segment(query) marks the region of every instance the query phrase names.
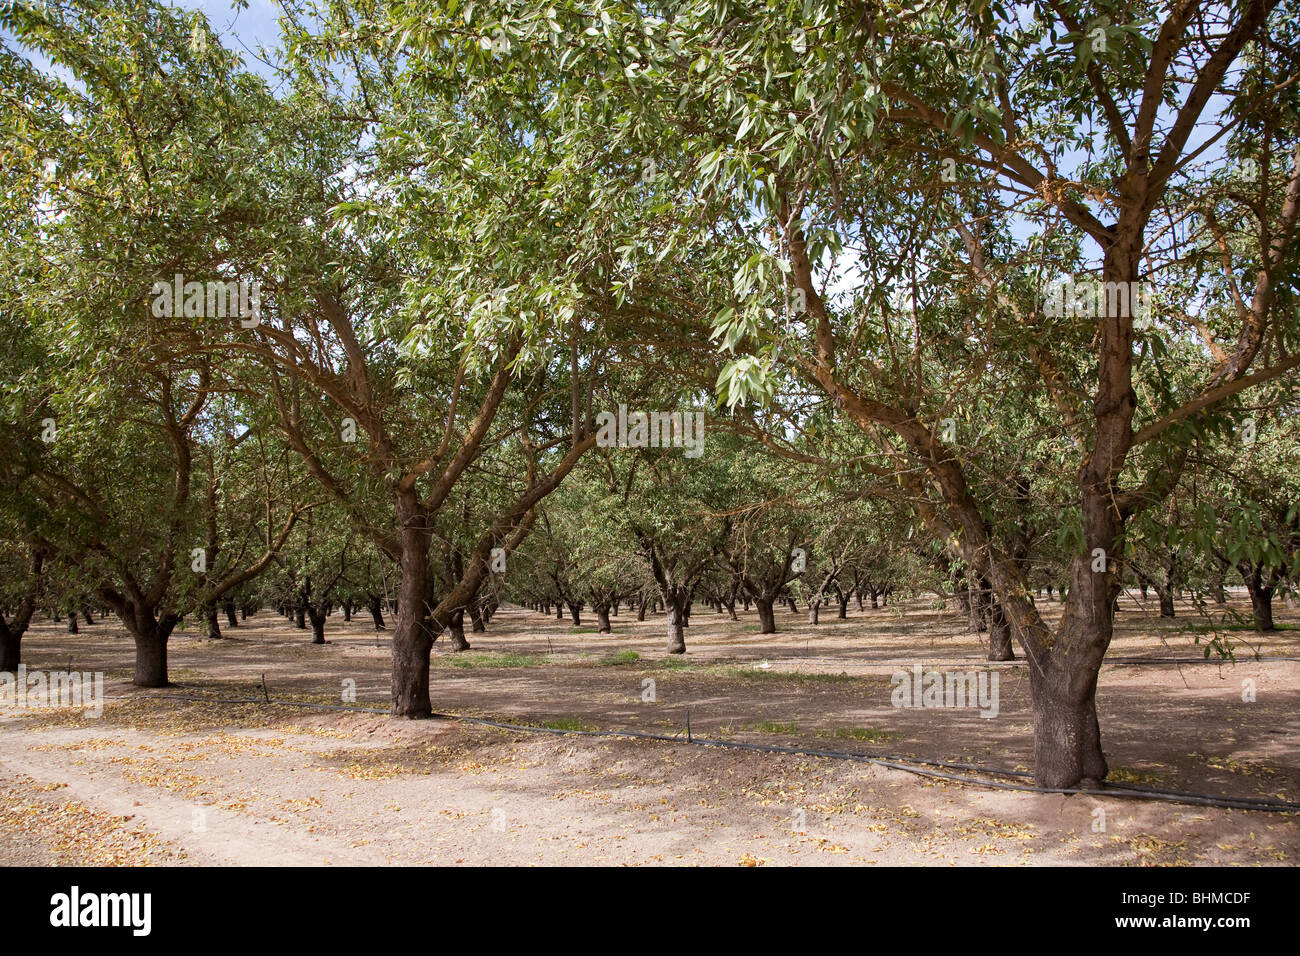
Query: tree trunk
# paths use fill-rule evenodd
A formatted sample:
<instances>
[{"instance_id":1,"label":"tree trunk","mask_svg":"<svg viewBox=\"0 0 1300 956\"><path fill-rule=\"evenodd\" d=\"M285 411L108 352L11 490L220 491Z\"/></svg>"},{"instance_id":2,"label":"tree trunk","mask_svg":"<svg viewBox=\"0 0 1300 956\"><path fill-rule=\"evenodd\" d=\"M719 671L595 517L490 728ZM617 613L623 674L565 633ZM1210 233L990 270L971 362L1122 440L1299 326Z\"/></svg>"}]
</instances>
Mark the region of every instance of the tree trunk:
<instances>
[{"instance_id":1,"label":"tree trunk","mask_svg":"<svg viewBox=\"0 0 1300 956\"><path fill-rule=\"evenodd\" d=\"M481 633L486 631L486 626L481 608L476 599L469 604L469 613L471 621L471 631L477 633Z\"/></svg>"},{"instance_id":2,"label":"tree trunk","mask_svg":"<svg viewBox=\"0 0 1300 956\"><path fill-rule=\"evenodd\" d=\"M0 672L16 672L20 663L21 645L23 630L0 621Z\"/></svg>"},{"instance_id":3,"label":"tree trunk","mask_svg":"<svg viewBox=\"0 0 1300 956\"><path fill-rule=\"evenodd\" d=\"M838 619L847 620L847 609L850 598L851 595L846 593L839 596L838 601L839 606L837 615Z\"/></svg>"},{"instance_id":4,"label":"tree trunk","mask_svg":"<svg viewBox=\"0 0 1300 956\"><path fill-rule=\"evenodd\" d=\"M219 624L218 614L218 610L215 604L209 604L203 609L207 627L207 635L208 639L221 639L222 636Z\"/></svg>"},{"instance_id":5,"label":"tree trunk","mask_svg":"<svg viewBox=\"0 0 1300 956\"><path fill-rule=\"evenodd\" d=\"M1249 574L1243 574L1244 582L1251 600L1253 616L1256 630L1262 632L1275 631L1276 626L1274 621L1272 603L1275 590L1274 586L1263 585L1263 575L1261 569L1252 569Z\"/></svg>"},{"instance_id":6,"label":"tree trunk","mask_svg":"<svg viewBox=\"0 0 1300 956\"><path fill-rule=\"evenodd\" d=\"M643 595L638 603L637 616L637 620L641 622L645 622L648 601L648 597Z\"/></svg>"},{"instance_id":7,"label":"tree trunk","mask_svg":"<svg viewBox=\"0 0 1300 956\"><path fill-rule=\"evenodd\" d=\"M555 619L561 622L564 618L564 603L562 600L556 603L556 615Z\"/></svg>"},{"instance_id":8,"label":"tree trunk","mask_svg":"<svg viewBox=\"0 0 1300 956\"><path fill-rule=\"evenodd\" d=\"M123 620L134 639L136 649L133 682L137 687L156 688L169 686L167 652L168 639L178 619L175 615L166 615L160 620L155 620L151 612L128 609L128 613L122 615Z\"/></svg>"},{"instance_id":9,"label":"tree trunk","mask_svg":"<svg viewBox=\"0 0 1300 956\"><path fill-rule=\"evenodd\" d=\"M990 599L989 614L989 647L987 659L991 661L1011 661L1016 659L1013 647L1011 628L1000 602L995 597Z\"/></svg>"},{"instance_id":10,"label":"tree trunk","mask_svg":"<svg viewBox=\"0 0 1300 956\"><path fill-rule=\"evenodd\" d=\"M666 619L668 635L668 643L667 654L684 654L686 650L681 612L678 607L678 603L675 599L666 600Z\"/></svg>"},{"instance_id":11,"label":"tree trunk","mask_svg":"<svg viewBox=\"0 0 1300 956\"><path fill-rule=\"evenodd\" d=\"M375 595L370 595L368 603L375 630L383 630L387 628L383 617L381 603L379 596Z\"/></svg>"},{"instance_id":12,"label":"tree trunk","mask_svg":"<svg viewBox=\"0 0 1300 956\"><path fill-rule=\"evenodd\" d=\"M1097 787L1105 778L1109 770L1102 751L1095 703L1096 681L1095 671L1090 681L1078 671L1083 668L1071 667L1075 674L1052 666L1041 673L1033 665L1028 669L1031 685L1035 732L1035 779L1039 786L1050 788Z\"/></svg>"},{"instance_id":13,"label":"tree trunk","mask_svg":"<svg viewBox=\"0 0 1300 956\"><path fill-rule=\"evenodd\" d=\"M95 622L92 617L88 606L82 604L82 610L81 612L86 625L93 625Z\"/></svg>"},{"instance_id":14,"label":"tree trunk","mask_svg":"<svg viewBox=\"0 0 1300 956\"><path fill-rule=\"evenodd\" d=\"M814 600L809 604L808 621L810 625L817 625L819 622L820 601Z\"/></svg>"},{"instance_id":15,"label":"tree trunk","mask_svg":"<svg viewBox=\"0 0 1300 956\"><path fill-rule=\"evenodd\" d=\"M342 606L345 622L350 622L352 619L352 608L353 606L351 600L344 601Z\"/></svg>"},{"instance_id":16,"label":"tree trunk","mask_svg":"<svg viewBox=\"0 0 1300 956\"><path fill-rule=\"evenodd\" d=\"M797 604L796 600L792 597L788 597L786 600L791 613L796 614L798 613Z\"/></svg>"},{"instance_id":17,"label":"tree trunk","mask_svg":"<svg viewBox=\"0 0 1300 956\"><path fill-rule=\"evenodd\" d=\"M1165 618L1173 618L1176 616L1174 599L1172 589L1167 586L1158 590L1160 617Z\"/></svg>"},{"instance_id":18,"label":"tree trunk","mask_svg":"<svg viewBox=\"0 0 1300 956\"><path fill-rule=\"evenodd\" d=\"M465 636L464 625L465 611L461 609L452 614L448 627L453 651L459 652L467 650L471 647Z\"/></svg>"},{"instance_id":19,"label":"tree trunk","mask_svg":"<svg viewBox=\"0 0 1300 956\"><path fill-rule=\"evenodd\" d=\"M306 608L304 603L299 602L294 609L294 620L296 629L306 629Z\"/></svg>"},{"instance_id":20,"label":"tree trunk","mask_svg":"<svg viewBox=\"0 0 1300 956\"><path fill-rule=\"evenodd\" d=\"M755 597L754 600L760 624L760 633L765 634L776 633L776 628L773 603L771 599Z\"/></svg>"},{"instance_id":21,"label":"tree trunk","mask_svg":"<svg viewBox=\"0 0 1300 956\"><path fill-rule=\"evenodd\" d=\"M986 587L981 586L977 580L973 580L970 589L969 597L970 617L970 630L974 633L982 633L988 629L988 622L990 594Z\"/></svg>"},{"instance_id":22,"label":"tree trunk","mask_svg":"<svg viewBox=\"0 0 1300 956\"><path fill-rule=\"evenodd\" d=\"M152 635L151 636L135 636L136 653L133 684L140 687L155 688L169 686L167 662L167 639Z\"/></svg>"},{"instance_id":23,"label":"tree trunk","mask_svg":"<svg viewBox=\"0 0 1300 956\"><path fill-rule=\"evenodd\" d=\"M228 626L233 628L239 626L235 602L232 600L224 602L223 606L226 614Z\"/></svg>"},{"instance_id":24,"label":"tree trunk","mask_svg":"<svg viewBox=\"0 0 1300 956\"><path fill-rule=\"evenodd\" d=\"M417 506L415 492L401 494L398 499L398 520L401 531L401 575L396 627L393 637L391 715L410 718L426 718L432 713L429 691L430 654L434 637L428 624L428 592L429 535L426 526L426 517Z\"/></svg>"},{"instance_id":25,"label":"tree trunk","mask_svg":"<svg viewBox=\"0 0 1300 956\"><path fill-rule=\"evenodd\" d=\"M594 607L599 625L598 629L599 633L612 633L612 628L610 620L610 610L608 605L595 604Z\"/></svg>"},{"instance_id":26,"label":"tree trunk","mask_svg":"<svg viewBox=\"0 0 1300 956\"><path fill-rule=\"evenodd\" d=\"M75 610L69 613L66 629L68 633L75 634L79 633L79 629L77 619L77 614Z\"/></svg>"},{"instance_id":27,"label":"tree trunk","mask_svg":"<svg viewBox=\"0 0 1300 956\"><path fill-rule=\"evenodd\" d=\"M326 643L324 636L324 627L326 620L326 615L323 609L312 605L308 610L313 636L311 643L322 645Z\"/></svg>"}]
</instances>

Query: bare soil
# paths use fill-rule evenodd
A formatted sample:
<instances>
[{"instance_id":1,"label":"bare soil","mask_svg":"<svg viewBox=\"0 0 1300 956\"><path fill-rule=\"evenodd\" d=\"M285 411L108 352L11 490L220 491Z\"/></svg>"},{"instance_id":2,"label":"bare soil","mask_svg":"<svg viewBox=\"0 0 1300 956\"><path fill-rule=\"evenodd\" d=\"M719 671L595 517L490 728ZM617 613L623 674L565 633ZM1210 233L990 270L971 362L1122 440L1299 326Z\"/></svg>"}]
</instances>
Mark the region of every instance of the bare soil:
<instances>
[{"instance_id":1,"label":"bare soil","mask_svg":"<svg viewBox=\"0 0 1300 956\"><path fill-rule=\"evenodd\" d=\"M1023 793L931 778L867 763L663 742L505 730L452 720L398 721L379 714L280 705L294 703L388 707L389 643L363 612L349 624L331 616L324 646L266 610L214 642L181 630L170 641L172 688L151 692L130 686L132 643L112 618L69 635L56 622L39 623L23 642L29 670L103 671L108 699L98 719L77 710L0 710L0 865L599 864L1294 865L1300 846L1300 816L1100 796ZM688 713L692 737L965 763L1008 770L1030 770L1032 734L1025 664L990 664L962 616L928 598L837 619L829 608L815 628L801 612L778 611L779 635L759 635L754 612L734 623L700 605L690 624L685 658L667 658L662 618L639 623L624 609L610 635L515 607L501 611L465 654L453 654L444 636L434 647L432 691L437 711L556 729L640 731L684 737ZM1174 621L1126 599L1097 697L1112 781L1217 795L1300 801L1300 612L1278 605L1279 632L1261 636L1240 623L1249 606L1237 592L1227 609L1180 604ZM898 709L891 705L891 674L914 665L964 671L995 668L1000 678L999 714L987 720L974 709ZM1212 639L1230 642L1235 659L1204 661L1204 646Z\"/></svg>"}]
</instances>

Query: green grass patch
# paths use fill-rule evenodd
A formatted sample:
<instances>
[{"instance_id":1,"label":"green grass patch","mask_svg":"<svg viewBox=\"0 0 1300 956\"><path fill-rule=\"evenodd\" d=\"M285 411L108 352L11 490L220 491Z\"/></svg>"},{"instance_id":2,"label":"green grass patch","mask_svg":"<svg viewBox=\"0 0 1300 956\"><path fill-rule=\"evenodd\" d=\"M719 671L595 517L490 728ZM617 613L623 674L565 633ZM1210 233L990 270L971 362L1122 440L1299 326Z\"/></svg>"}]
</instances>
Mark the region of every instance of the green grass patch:
<instances>
[{"instance_id":1,"label":"green grass patch","mask_svg":"<svg viewBox=\"0 0 1300 956\"><path fill-rule=\"evenodd\" d=\"M598 662L603 666L614 666L633 663L640 660L640 654L634 651L627 650L611 655L605 657Z\"/></svg>"},{"instance_id":2,"label":"green grass patch","mask_svg":"<svg viewBox=\"0 0 1300 956\"><path fill-rule=\"evenodd\" d=\"M761 721L761 722L751 725L750 729L754 732L768 734L797 734L799 729L797 724L793 723L785 723L769 721Z\"/></svg>"},{"instance_id":3,"label":"green grass patch","mask_svg":"<svg viewBox=\"0 0 1300 956\"><path fill-rule=\"evenodd\" d=\"M441 665L459 668L513 668L542 666L547 663L544 658L520 654L502 653L500 654L458 654L453 656L433 658Z\"/></svg>"},{"instance_id":4,"label":"green grass patch","mask_svg":"<svg viewBox=\"0 0 1300 956\"><path fill-rule=\"evenodd\" d=\"M573 634L582 634L599 633L599 626L580 626L575 628L570 628L568 633Z\"/></svg>"}]
</instances>

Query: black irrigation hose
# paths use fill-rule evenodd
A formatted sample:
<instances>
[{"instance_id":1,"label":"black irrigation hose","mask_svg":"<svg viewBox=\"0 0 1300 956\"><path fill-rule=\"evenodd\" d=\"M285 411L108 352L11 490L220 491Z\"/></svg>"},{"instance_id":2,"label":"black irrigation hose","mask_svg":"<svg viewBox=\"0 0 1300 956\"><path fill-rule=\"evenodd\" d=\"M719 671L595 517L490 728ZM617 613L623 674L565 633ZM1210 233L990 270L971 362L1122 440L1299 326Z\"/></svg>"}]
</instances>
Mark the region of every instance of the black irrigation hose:
<instances>
[{"instance_id":1,"label":"black irrigation hose","mask_svg":"<svg viewBox=\"0 0 1300 956\"><path fill-rule=\"evenodd\" d=\"M1029 778L1031 773L896 755L873 755L828 750L745 743L692 736L671 735L623 730L578 730L515 724L433 711L432 718L522 732L683 743L760 753L807 756L867 763L926 777L994 789L1045 794L1084 794L1160 801L1232 809L1300 814L1300 803L1245 797L1239 798L1142 787L1119 783L1106 785L1103 790L1076 788L1049 788L987 780L924 768L935 767L962 769L986 775ZM248 703L379 714L389 714L387 709L250 698L234 699L158 694L105 697L114 700L165 699L205 703Z\"/></svg>"}]
</instances>

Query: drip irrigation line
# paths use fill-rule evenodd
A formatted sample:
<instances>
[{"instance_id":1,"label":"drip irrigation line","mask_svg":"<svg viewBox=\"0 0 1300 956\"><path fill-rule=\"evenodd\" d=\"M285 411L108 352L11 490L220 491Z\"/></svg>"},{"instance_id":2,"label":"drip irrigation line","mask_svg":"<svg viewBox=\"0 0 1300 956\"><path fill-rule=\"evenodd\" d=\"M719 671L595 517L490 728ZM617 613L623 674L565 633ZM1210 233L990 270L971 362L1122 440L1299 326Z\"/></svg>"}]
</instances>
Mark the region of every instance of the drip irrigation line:
<instances>
[{"instance_id":1,"label":"drip irrigation line","mask_svg":"<svg viewBox=\"0 0 1300 956\"><path fill-rule=\"evenodd\" d=\"M992 789L1043 794L1085 794L1096 796L1150 800L1211 807L1268 812L1300 813L1300 803L1252 798L1193 793L1120 783L1104 785L1104 789L1070 788L1049 788L976 778L970 774L1019 778L1033 778L1030 772L984 767L977 765L888 754L870 754L722 740L712 738L623 730L579 730L520 724L442 712L431 712L431 718L519 732L621 739L645 740L712 747L758 753L816 757L872 764L921 776ZM132 695L106 695L104 699L119 700L162 699L204 703L255 704L388 715L389 710L381 708L248 698L218 698L163 694ZM952 769L968 770L968 774L948 773Z\"/></svg>"}]
</instances>

